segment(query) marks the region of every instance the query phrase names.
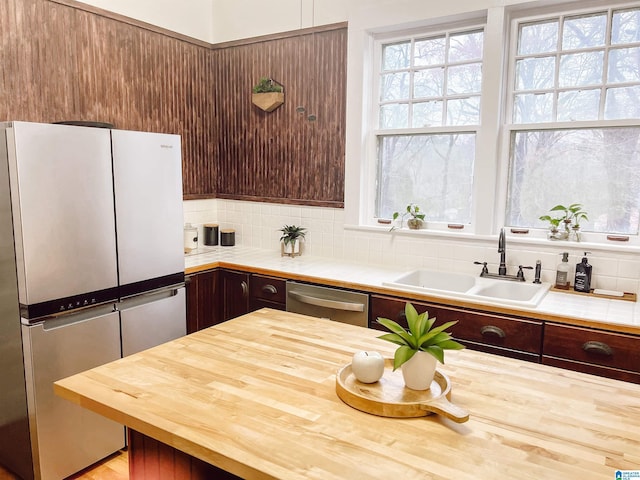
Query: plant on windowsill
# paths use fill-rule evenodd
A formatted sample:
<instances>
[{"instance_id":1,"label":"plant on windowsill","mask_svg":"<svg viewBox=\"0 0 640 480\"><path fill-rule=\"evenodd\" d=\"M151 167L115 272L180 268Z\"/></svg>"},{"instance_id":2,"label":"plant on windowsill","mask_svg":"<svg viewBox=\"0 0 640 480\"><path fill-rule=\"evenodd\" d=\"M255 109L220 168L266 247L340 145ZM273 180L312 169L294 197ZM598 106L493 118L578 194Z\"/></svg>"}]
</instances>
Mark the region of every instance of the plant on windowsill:
<instances>
[{"instance_id":1,"label":"plant on windowsill","mask_svg":"<svg viewBox=\"0 0 640 480\"><path fill-rule=\"evenodd\" d=\"M583 205L578 203L574 203L567 206L559 204L550 209L550 212L562 212L564 216L558 217L553 217L546 215L539 217L540 220L549 222L550 226L548 238L554 240L567 240L571 235L576 241L580 241L580 222L584 220L588 220L588 213L582 210Z\"/></svg>"},{"instance_id":2,"label":"plant on windowsill","mask_svg":"<svg viewBox=\"0 0 640 480\"><path fill-rule=\"evenodd\" d=\"M422 228L425 218L425 214L421 213L420 207L416 204L411 203L406 206L406 211L401 214L400 212L394 212L393 217L393 222L399 218L401 219L400 228L402 228L405 216L411 217L407 221L407 225L410 229L414 229L414 230ZM396 228L393 226L389 229L392 231Z\"/></svg>"},{"instance_id":3,"label":"plant on windowsill","mask_svg":"<svg viewBox=\"0 0 640 480\"><path fill-rule=\"evenodd\" d=\"M306 232L306 228L304 227L292 225L285 225L279 230L283 233L280 238L281 246L281 256L290 256L292 257L301 255L301 240L305 239Z\"/></svg>"},{"instance_id":4,"label":"plant on windowsill","mask_svg":"<svg viewBox=\"0 0 640 480\"><path fill-rule=\"evenodd\" d=\"M408 326L408 331L394 321L386 318L377 318L377 322L391 332L377 337L398 345L394 355L394 372L397 368L401 368L406 387L415 390L425 390L429 388L434 377L437 360L444 364L444 349L459 350L465 347L453 339L450 333L444 331L458 322L453 321L434 327L436 317L429 319L427 310L419 315L413 305L407 301L405 308L405 314Z\"/></svg>"},{"instance_id":5,"label":"plant on windowsill","mask_svg":"<svg viewBox=\"0 0 640 480\"><path fill-rule=\"evenodd\" d=\"M252 90L252 103L265 112L270 112L274 110L284 103L284 96L283 87L272 79L266 77L262 77L257 85L254 86Z\"/></svg>"}]
</instances>

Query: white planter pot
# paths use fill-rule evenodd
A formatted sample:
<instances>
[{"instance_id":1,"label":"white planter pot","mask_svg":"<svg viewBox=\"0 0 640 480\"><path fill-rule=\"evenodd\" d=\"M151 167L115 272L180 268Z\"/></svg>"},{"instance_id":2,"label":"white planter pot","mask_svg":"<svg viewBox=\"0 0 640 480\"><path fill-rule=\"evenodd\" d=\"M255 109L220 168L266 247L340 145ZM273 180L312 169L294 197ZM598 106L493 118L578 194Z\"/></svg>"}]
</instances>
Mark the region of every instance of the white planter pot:
<instances>
[{"instance_id":1,"label":"white planter pot","mask_svg":"<svg viewBox=\"0 0 640 480\"><path fill-rule=\"evenodd\" d=\"M294 240L294 242L284 243L283 244L283 251L285 255L299 255L300 253L300 241L298 240Z\"/></svg>"},{"instance_id":2,"label":"white planter pot","mask_svg":"<svg viewBox=\"0 0 640 480\"><path fill-rule=\"evenodd\" d=\"M414 390L425 390L429 389L434 377L437 363L437 359L429 353L421 351L417 351L411 359L403 364L401 368L406 388Z\"/></svg>"}]
</instances>

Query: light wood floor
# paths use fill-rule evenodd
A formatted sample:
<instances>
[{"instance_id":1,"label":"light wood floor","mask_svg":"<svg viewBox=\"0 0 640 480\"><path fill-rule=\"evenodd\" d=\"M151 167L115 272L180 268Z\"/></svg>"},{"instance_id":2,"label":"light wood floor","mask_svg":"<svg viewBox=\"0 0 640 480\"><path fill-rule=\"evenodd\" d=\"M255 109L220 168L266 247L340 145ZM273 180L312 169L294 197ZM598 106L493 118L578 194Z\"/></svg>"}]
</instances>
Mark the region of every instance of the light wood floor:
<instances>
[{"instance_id":1,"label":"light wood floor","mask_svg":"<svg viewBox=\"0 0 640 480\"><path fill-rule=\"evenodd\" d=\"M129 480L128 465L128 457L127 452L123 450L115 453L104 460L81 472L68 478L67 480ZM0 480L17 480L17 477L6 471L0 465Z\"/></svg>"}]
</instances>

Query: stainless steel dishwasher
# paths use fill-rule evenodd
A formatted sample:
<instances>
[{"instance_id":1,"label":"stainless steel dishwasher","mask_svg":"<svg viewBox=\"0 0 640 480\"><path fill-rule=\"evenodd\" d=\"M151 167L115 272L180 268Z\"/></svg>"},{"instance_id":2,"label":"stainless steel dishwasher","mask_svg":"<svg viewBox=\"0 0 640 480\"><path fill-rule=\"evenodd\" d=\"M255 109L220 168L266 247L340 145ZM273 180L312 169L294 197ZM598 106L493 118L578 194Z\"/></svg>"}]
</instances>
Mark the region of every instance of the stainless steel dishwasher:
<instances>
[{"instance_id":1,"label":"stainless steel dishwasher","mask_svg":"<svg viewBox=\"0 0 640 480\"><path fill-rule=\"evenodd\" d=\"M326 318L336 321L364 327L368 327L368 310L369 298L368 294L333 288L288 281L286 287L286 311L317 317Z\"/></svg>"}]
</instances>

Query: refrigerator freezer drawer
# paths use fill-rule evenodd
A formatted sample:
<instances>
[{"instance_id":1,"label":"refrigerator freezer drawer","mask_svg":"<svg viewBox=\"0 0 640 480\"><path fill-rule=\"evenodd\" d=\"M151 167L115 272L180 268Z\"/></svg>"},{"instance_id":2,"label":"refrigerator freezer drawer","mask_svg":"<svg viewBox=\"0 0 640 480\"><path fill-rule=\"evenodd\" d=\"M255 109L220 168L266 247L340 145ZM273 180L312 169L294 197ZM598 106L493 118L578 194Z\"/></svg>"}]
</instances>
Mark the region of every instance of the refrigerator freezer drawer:
<instances>
[{"instance_id":1,"label":"refrigerator freezer drawer","mask_svg":"<svg viewBox=\"0 0 640 480\"><path fill-rule=\"evenodd\" d=\"M30 416L33 454L36 477L45 480L60 480L94 463L116 451L124 446L124 427L116 423L55 395L53 389L52 382L120 358L120 330L117 312L102 313L90 318L85 318L89 312L85 312L29 326L23 325L23 346L25 353L25 371L29 411L38 413ZM95 310L108 310L108 307Z\"/></svg>"},{"instance_id":2,"label":"refrigerator freezer drawer","mask_svg":"<svg viewBox=\"0 0 640 480\"><path fill-rule=\"evenodd\" d=\"M122 351L124 357L180 337L186 335L186 320L185 287L179 287L141 295L127 299L119 304L121 318L122 338Z\"/></svg>"}]
</instances>

